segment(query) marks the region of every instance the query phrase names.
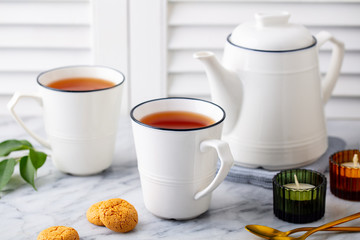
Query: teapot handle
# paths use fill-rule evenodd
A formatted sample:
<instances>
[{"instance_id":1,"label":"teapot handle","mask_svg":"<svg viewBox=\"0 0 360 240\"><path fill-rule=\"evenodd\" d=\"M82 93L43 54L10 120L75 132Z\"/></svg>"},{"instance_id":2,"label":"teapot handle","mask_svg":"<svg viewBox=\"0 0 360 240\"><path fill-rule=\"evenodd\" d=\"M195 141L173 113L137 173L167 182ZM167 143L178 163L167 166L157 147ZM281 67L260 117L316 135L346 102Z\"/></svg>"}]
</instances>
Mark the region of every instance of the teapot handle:
<instances>
[{"instance_id":1,"label":"teapot handle","mask_svg":"<svg viewBox=\"0 0 360 240\"><path fill-rule=\"evenodd\" d=\"M333 44L331 60L329 65L329 69L328 70L322 81L322 93L323 105L327 102L330 97L339 76L342 63L344 55L344 43L336 39L329 33L325 31L320 31L316 36L318 49L324 44L328 41L329 41Z\"/></svg>"}]
</instances>

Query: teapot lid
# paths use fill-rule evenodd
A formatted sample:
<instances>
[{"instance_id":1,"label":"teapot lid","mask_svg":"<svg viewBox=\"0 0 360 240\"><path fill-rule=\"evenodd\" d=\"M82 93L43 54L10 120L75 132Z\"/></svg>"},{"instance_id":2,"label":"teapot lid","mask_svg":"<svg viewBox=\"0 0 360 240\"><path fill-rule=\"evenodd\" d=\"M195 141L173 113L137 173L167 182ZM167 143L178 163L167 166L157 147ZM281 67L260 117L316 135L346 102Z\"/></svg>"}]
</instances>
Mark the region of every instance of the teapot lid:
<instances>
[{"instance_id":1,"label":"teapot lid","mask_svg":"<svg viewBox=\"0 0 360 240\"><path fill-rule=\"evenodd\" d=\"M272 14L264 13L255 13L255 21L244 23L236 27L232 33L228 38L229 42L240 47L256 50L267 51L290 51L302 49L314 45L316 42L309 30L302 25L290 23L288 21L291 15L287 12L283 12Z\"/></svg>"}]
</instances>

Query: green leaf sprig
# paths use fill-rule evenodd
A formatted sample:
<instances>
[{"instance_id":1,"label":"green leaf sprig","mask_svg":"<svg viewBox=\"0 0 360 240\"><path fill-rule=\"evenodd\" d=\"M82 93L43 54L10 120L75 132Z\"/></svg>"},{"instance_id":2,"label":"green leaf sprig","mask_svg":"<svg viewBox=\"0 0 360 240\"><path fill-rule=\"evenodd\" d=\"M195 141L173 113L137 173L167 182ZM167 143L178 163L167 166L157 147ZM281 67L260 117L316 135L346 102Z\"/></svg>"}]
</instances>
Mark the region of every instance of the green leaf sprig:
<instances>
[{"instance_id":1,"label":"green leaf sprig","mask_svg":"<svg viewBox=\"0 0 360 240\"><path fill-rule=\"evenodd\" d=\"M0 191L5 187L11 178L13 174L16 164L19 163L20 176L36 190L35 183L35 179L38 169L46 162L47 154L43 153L34 149L31 143L25 140L7 140L0 143L0 157L7 157L11 152L19 151L28 150L28 154L17 158L8 158L0 161Z\"/></svg>"}]
</instances>

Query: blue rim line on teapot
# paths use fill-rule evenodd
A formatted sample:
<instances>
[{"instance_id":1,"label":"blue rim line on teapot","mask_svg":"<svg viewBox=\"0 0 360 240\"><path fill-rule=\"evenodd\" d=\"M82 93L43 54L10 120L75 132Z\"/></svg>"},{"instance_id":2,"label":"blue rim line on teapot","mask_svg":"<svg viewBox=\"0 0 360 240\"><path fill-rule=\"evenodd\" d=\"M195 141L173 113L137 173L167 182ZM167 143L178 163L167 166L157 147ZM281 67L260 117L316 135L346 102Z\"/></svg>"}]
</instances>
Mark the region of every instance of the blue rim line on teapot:
<instances>
[{"instance_id":1,"label":"blue rim line on teapot","mask_svg":"<svg viewBox=\"0 0 360 240\"><path fill-rule=\"evenodd\" d=\"M315 37L313 35L313 40L314 40L313 44L310 45L306 47L294 49L284 50L267 50L257 49L249 48L237 45L232 42L231 42L230 38L232 34L229 34L227 38L227 41L232 45L236 47L241 48L247 50L255 51L259 52L263 52L280 53L291 52L304 50L310 48L314 47L317 43L317 41Z\"/></svg>"}]
</instances>

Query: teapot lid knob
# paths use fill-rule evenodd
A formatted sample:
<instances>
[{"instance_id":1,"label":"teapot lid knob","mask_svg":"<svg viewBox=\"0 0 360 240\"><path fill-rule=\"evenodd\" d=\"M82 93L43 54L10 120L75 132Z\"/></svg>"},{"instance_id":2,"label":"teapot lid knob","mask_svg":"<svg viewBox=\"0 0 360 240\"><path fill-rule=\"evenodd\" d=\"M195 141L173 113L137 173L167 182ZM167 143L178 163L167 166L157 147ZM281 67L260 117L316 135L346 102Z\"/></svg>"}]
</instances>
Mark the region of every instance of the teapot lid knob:
<instances>
[{"instance_id":1,"label":"teapot lid knob","mask_svg":"<svg viewBox=\"0 0 360 240\"><path fill-rule=\"evenodd\" d=\"M287 24L290 17L290 13L288 12L282 12L278 13L257 13L255 14L255 18L257 26L262 27L271 26L282 25Z\"/></svg>"}]
</instances>

